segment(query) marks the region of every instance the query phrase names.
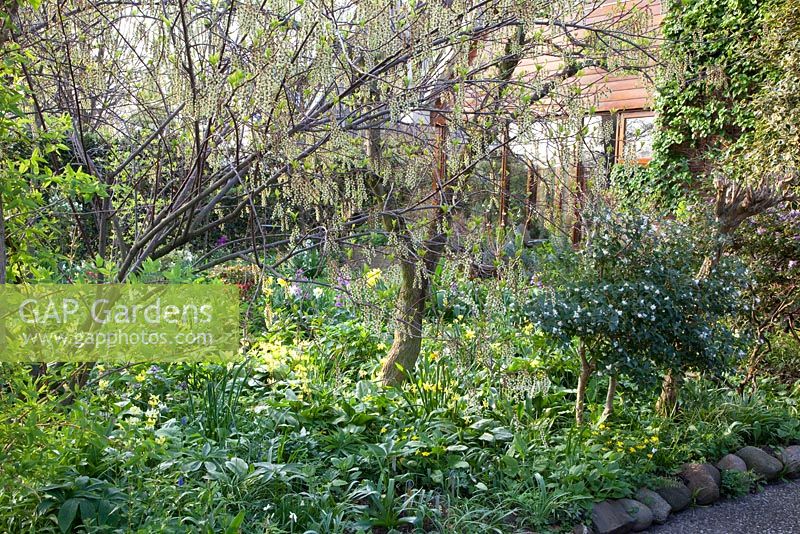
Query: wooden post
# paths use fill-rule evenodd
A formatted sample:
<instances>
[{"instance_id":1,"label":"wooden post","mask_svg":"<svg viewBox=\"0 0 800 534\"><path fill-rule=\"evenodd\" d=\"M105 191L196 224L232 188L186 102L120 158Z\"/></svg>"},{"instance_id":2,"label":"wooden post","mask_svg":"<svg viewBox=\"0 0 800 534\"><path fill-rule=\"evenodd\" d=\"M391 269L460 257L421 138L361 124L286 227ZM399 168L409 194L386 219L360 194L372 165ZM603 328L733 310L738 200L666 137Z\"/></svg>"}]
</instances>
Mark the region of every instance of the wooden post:
<instances>
[{"instance_id":1,"label":"wooden post","mask_svg":"<svg viewBox=\"0 0 800 534\"><path fill-rule=\"evenodd\" d=\"M509 133L509 124L506 120L503 127L502 142L499 201L499 224L501 229L507 229L509 222L510 179L508 169Z\"/></svg>"},{"instance_id":2,"label":"wooden post","mask_svg":"<svg viewBox=\"0 0 800 534\"><path fill-rule=\"evenodd\" d=\"M436 111L431 113L431 122L434 127L434 133L435 137L434 150L433 188L435 193L434 198L434 203L440 206L446 204L445 196L445 190L451 189L445 186L447 171L446 146L448 133L448 128L445 115L439 111ZM437 108L441 106L438 102Z\"/></svg>"},{"instance_id":3,"label":"wooden post","mask_svg":"<svg viewBox=\"0 0 800 534\"><path fill-rule=\"evenodd\" d=\"M572 232L572 240L574 246L580 243L582 239L582 218L581 214L585 199L586 193L586 179L583 164L578 162L576 170L576 194L574 210L575 221L574 222Z\"/></svg>"},{"instance_id":4,"label":"wooden post","mask_svg":"<svg viewBox=\"0 0 800 534\"><path fill-rule=\"evenodd\" d=\"M525 232L529 237L535 228L534 219L537 215L537 207L538 185L539 181L537 173L533 166L529 166L527 171L526 188L526 200L525 211L526 215L525 224Z\"/></svg>"}]
</instances>

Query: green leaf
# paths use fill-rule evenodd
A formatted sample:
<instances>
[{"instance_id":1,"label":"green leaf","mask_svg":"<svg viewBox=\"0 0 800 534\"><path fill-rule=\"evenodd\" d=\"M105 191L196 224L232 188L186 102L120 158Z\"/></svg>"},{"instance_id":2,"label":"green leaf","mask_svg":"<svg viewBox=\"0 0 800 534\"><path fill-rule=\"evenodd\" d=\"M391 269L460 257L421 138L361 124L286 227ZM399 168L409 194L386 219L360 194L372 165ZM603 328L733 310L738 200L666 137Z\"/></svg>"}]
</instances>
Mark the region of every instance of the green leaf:
<instances>
[{"instance_id":1,"label":"green leaf","mask_svg":"<svg viewBox=\"0 0 800 534\"><path fill-rule=\"evenodd\" d=\"M235 87L241 84L247 77L247 73L241 70L242 69L238 69L234 72L228 76L227 81L231 86Z\"/></svg>"},{"instance_id":2,"label":"green leaf","mask_svg":"<svg viewBox=\"0 0 800 534\"><path fill-rule=\"evenodd\" d=\"M245 517L245 510L241 510L228 526L225 530L226 534L234 534L240 531L241 526Z\"/></svg>"},{"instance_id":3,"label":"green leaf","mask_svg":"<svg viewBox=\"0 0 800 534\"><path fill-rule=\"evenodd\" d=\"M236 475L241 476L246 475L248 471L248 463L241 459L237 457L233 457L225 464L227 468L234 472Z\"/></svg>"},{"instance_id":4,"label":"green leaf","mask_svg":"<svg viewBox=\"0 0 800 534\"><path fill-rule=\"evenodd\" d=\"M91 501L86 499L82 499L79 506L81 518L85 521L87 518L95 517L96 509L94 503Z\"/></svg>"},{"instance_id":5,"label":"green leaf","mask_svg":"<svg viewBox=\"0 0 800 534\"><path fill-rule=\"evenodd\" d=\"M79 500L75 499L69 499L63 503L59 511L57 519L58 525L62 533L70 531L71 526L76 517L79 505Z\"/></svg>"}]
</instances>

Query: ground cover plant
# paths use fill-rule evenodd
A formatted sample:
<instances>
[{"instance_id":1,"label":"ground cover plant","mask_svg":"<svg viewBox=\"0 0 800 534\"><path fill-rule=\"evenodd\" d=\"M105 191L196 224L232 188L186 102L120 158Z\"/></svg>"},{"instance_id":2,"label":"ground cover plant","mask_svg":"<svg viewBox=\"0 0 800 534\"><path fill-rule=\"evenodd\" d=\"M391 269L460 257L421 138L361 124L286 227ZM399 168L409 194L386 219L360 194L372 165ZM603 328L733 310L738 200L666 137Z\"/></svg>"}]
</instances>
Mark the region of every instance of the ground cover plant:
<instances>
[{"instance_id":1,"label":"ground cover plant","mask_svg":"<svg viewBox=\"0 0 800 534\"><path fill-rule=\"evenodd\" d=\"M599 22L562 2L210 1L156 3L0 0L0 290L46 284L232 287L238 295L240 347L228 361L76 361L66 349L47 362L12 359L0 316L0 532L196 532L200 533L571 532L601 500L633 497L639 488L670 485L686 462L711 462L746 445L776 448L800 444L800 250L795 96L798 16L796 1L664 3L664 28L654 33L651 9L631 9ZM650 166L615 156L617 113L597 110L598 98L574 82L599 70L613 76L642 75L657 84L655 135ZM759 490L767 481L747 471L723 473L718 487L727 498ZM589 127L600 115L609 135L598 146Z\"/></svg>"},{"instance_id":2,"label":"ground cover plant","mask_svg":"<svg viewBox=\"0 0 800 534\"><path fill-rule=\"evenodd\" d=\"M575 425L573 407L580 366L575 347L560 347L527 321L526 313L505 314L509 301L540 290L537 283L524 290L491 282L508 300L493 304L467 280L447 286L436 314L451 318L432 322L414 375L400 388L382 386L378 376L391 331L371 328L356 306L337 300L334 290L297 292L277 278L259 305L268 310L245 360L238 365L181 364L116 367L98 364L77 399L65 406L57 387L69 368L33 380L27 369L4 364L2 497L0 508L4 529L11 531L272 531L276 532L441 531L475 532L567 529L585 517L594 500L631 495L640 485L671 473L687 460L712 459L746 444L788 444L800 439L796 387L761 380L759 389L742 397L731 385L733 375L701 372L686 381L678 415L659 416L653 407L658 381L641 381L635 373L620 372L616 413L603 417L606 379L596 376L586 386L586 423ZM372 289L378 293L393 283L391 273L384 273ZM741 481L727 481L731 492L741 491Z\"/></svg>"}]
</instances>

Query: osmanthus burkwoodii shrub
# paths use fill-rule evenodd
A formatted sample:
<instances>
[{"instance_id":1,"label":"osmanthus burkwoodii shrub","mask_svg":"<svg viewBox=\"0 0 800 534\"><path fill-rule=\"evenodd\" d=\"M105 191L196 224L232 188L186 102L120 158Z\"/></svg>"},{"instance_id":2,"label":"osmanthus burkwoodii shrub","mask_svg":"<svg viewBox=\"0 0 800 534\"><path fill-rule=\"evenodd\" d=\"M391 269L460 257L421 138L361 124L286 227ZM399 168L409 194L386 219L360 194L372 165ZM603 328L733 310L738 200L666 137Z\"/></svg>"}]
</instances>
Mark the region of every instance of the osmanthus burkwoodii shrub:
<instances>
[{"instance_id":1,"label":"osmanthus burkwoodii shrub","mask_svg":"<svg viewBox=\"0 0 800 534\"><path fill-rule=\"evenodd\" d=\"M741 351L745 336L734 330L732 319L743 310L742 290L747 274L738 262L724 257L707 277L699 278L697 274L712 244L701 226L678 220L658 219L636 212L614 213L605 206L595 206L584 218L588 228L585 241L577 248L567 243L555 243L542 264L548 267L539 275L543 285L534 295L530 309L531 321L553 340L566 346L577 346L587 378L596 369L615 377L621 373L645 385L654 383L660 371L693 369L717 372L725 369Z\"/></svg>"}]
</instances>

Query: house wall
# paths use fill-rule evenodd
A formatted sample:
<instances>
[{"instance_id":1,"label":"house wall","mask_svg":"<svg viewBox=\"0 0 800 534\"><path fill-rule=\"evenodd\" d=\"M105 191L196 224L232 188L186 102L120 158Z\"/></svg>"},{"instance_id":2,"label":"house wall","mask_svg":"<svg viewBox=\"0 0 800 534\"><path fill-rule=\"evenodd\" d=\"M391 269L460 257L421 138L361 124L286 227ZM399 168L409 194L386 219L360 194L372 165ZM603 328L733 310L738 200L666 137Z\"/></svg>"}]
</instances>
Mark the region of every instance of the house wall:
<instances>
[{"instance_id":1,"label":"house wall","mask_svg":"<svg viewBox=\"0 0 800 534\"><path fill-rule=\"evenodd\" d=\"M595 107L598 112L650 109L653 103L652 87L646 79L653 74L654 61L643 62L645 55L621 50L619 54L608 58L611 65L608 70L597 68L588 68L572 81L580 85L584 95ZM652 53L656 52L660 38L659 30L663 17L661 0L598 0L585 3L585 15L568 17L573 27L563 31L562 42L569 42L568 36L579 39L588 33L578 27L583 26L608 30L608 38L614 38L613 34L618 32L624 39L617 48L628 47L633 48L642 42L647 42L646 48ZM523 59L517 69L516 74L524 76L541 76L541 72L557 72L563 68L563 59L547 50L542 50L542 54L536 57ZM639 72L629 72L632 64Z\"/></svg>"}]
</instances>

